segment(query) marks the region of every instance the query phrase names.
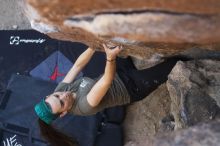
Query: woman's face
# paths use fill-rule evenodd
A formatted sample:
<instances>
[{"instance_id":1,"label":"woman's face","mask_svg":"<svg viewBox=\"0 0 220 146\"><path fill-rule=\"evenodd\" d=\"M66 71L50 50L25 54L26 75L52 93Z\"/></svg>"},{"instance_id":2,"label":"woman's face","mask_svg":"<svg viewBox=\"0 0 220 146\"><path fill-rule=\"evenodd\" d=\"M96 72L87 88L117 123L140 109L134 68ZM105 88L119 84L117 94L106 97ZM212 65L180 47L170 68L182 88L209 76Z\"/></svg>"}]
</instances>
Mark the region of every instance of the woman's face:
<instances>
[{"instance_id":1,"label":"woman's face","mask_svg":"<svg viewBox=\"0 0 220 146\"><path fill-rule=\"evenodd\" d=\"M71 108L74 102L74 98L75 98L71 92L67 91L65 92L55 92L52 94L48 96L47 97L45 100L51 107L52 111L54 114L61 113L61 114L65 112L65 113L69 111Z\"/></svg>"}]
</instances>

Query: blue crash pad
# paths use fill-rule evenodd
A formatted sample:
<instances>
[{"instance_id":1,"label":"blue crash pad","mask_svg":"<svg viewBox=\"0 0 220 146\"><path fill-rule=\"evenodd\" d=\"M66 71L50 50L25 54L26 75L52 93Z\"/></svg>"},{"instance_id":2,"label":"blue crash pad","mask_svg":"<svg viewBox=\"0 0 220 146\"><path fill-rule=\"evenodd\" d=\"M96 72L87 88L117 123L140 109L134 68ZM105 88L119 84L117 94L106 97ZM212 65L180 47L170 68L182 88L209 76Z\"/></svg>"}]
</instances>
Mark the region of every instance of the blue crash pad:
<instances>
[{"instance_id":1,"label":"blue crash pad","mask_svg":"<svg viewBox=\"0 0 220 146\"><path fill-rule=\"evenodd\" d=\"M30 75L34 77L40 78L44 80L50 81L54 81L58 83L61 82L70 69L72 67L73 63L59 51L56 51L53 53L32 70L30 71ZM84 75L82 74L84 73L80 72L76 79L82 76Z\"/></svg>"}]
</instances>

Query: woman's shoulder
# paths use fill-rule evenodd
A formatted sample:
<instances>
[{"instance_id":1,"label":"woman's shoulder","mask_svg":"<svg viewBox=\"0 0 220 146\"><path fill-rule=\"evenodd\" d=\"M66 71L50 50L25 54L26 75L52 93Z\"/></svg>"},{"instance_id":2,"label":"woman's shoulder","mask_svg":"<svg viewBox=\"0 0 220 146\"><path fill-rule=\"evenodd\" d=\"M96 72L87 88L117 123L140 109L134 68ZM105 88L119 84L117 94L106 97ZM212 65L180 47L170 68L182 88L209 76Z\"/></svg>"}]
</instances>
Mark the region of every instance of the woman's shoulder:
<instances>
[{"instance_id":1,"label":"woman's shoulder","mask_svg":"<svg viewBox=\"0 0 220 146\"><path fill-rule=\"evenodd\" d=\"M66 87L68 87L70 83L60 82L55 89L54 92L62 91L66 91L64 90L68 88Z\"/></svg>"},{"instance_id":2,"label":"woman's shoulder","mask_svg":"<svg viewBox=\"0 0 220 146\"><path fill-rule=\"evenodd\" d=\"M55 89L54 92L63 91L65 91L76 90L76 89L79 85L81 81L83 78L82 77L78 79L73 81L74 82L68 83L64 82L60 82Z\"/></svg>"}]
</instances>

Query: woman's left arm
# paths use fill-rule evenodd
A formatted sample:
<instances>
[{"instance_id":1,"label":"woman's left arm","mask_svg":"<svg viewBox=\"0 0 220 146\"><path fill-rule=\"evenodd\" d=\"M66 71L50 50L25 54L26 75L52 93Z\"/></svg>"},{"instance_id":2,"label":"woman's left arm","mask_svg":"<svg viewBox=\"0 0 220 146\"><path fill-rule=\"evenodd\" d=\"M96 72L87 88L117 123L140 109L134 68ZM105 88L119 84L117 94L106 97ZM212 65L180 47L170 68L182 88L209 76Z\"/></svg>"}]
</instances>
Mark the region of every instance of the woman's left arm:
<instances>
[{"instance_id":1,"label":"woman's left arm","mask_svg":"<svg viewBox=\"0 0 220 146\"><path fill-rule=\"evenodd\" d=\"M121 47L117 46L116 48L112 49L109 48L104 45L102 46L104 47L106 54L106 63L105 70L103 75L96 83L92 88L88 94L87 96L87 100L90 106L93 107L97 106L101 101L106 93L110 87L115 75L116 67L116 58L117 54L121 51Z\"/></svg>"}]
</instances>

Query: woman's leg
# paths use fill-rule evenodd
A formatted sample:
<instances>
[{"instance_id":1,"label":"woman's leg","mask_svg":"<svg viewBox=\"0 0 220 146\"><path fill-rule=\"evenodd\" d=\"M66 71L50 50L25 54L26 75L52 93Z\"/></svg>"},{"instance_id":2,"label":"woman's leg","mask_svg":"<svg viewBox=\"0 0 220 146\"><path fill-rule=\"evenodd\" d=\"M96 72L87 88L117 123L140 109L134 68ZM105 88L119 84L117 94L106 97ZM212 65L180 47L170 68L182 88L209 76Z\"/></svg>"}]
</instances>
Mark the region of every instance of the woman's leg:
<instances>
[{"instance_id":1,"label":"woman's leg","mask_svg":"<svg viewBox=\"0 0 220 146\"><path fill-rule=\"evenodd\" d=\"M118 73L120 77L124 83L131 97L131 102L133 102L138 101L144 98L157 88L157 87L163 83L167 80L168 75L176 63L179 59L168 59L164 62L153 67L143 70L137 70L134 66L131 59L129 58L128 58L123 60L119 60L117 66L119 66L117 70Z\"/></svg>"},{"instance_id":2,"label":"woman's leg","mask_svg":"<svg viewBox=\"0 0 220 146\"><path fill-rule=\"evenodd\" d=\"M131 73L132 79L136 86L138 91L135 93L139 96L132 100L134 101L138 101L144 98L148 95L153 91L158 88L158 86L164 83L168 78L168 76L174 66L178 60L176 59L169 59L153 67L143 70L132 70Z\"/></svg>"},{"instance_id":3,"label":"woman's leg","mask_svg":"<svg viewBox=\"0 0 220 146\"><path fill-rule=\"evenodd\" d=\"M117 58L117 72L120 78L123 82L131 98L132 103L134 100L135 99L139 99L139 95L138 93L139 89L135 82L133 78L134 78L133 75L133 70L137 70L136 69L133 63L131 58L129 57L125 59L121 58Z\"/></svg>"}]
</instances>

